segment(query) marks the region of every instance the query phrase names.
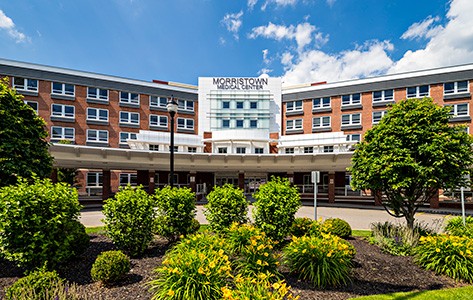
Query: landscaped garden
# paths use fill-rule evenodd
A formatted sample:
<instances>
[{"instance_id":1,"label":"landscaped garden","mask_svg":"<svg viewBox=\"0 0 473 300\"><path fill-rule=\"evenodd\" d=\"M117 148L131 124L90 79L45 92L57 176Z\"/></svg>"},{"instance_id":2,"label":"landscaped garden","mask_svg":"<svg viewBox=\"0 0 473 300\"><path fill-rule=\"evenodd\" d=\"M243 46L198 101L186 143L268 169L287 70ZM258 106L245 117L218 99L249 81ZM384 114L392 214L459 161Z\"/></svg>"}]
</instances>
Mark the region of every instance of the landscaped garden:
<instances>
[{"instance_id":1,"label":"landscaped garden","mask_svg":"<svg viewBox=\"0 0 473 300\"><path fill-rule=\"evenodd\" d=\"M53 184L48 180L24 181L0 189L0 252L0 299L273 299L346 299L359 296L414 291L409 297L423 295L423 291L466 286L467 290L450 290L451 299L472 290L469 286L473 281L473 246L472 238L473 218L468 218L466 227L459 218L452 218L445 228L447 234L440 234L428 226L416 224L413 229L389 223L373 225L371 233L361 232L354 235L348 223L340 219L314 220L293 217L300 205L299 193L287 180L274 178L254 193L254 224L248 222L248 203L241 190L229 185L217 187L209 194L206 215L209 225L202 229L195 219L194 194L188 189L164 188L149 196L141 187L126 187L104 204L105 227L87 232L77 220L80 207L77 200L77 192L64 184ZM386 295L387 299L397 299L392 295Z\"/></svg>"}]
</instances>

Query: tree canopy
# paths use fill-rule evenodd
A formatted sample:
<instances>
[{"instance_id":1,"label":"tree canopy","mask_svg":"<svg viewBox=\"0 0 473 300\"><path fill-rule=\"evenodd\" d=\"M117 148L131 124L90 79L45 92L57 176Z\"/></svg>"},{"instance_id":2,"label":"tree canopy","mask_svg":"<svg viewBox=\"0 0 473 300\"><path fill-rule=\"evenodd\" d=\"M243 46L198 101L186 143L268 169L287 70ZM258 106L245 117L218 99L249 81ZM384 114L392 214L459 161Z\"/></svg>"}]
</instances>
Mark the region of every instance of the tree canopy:
<instances>
[{"instance_id":1,"label":"tree canopy","mask_svg":"<svg viewBox=\"0 0 473 300\"><path fill-rule=\"evenodd\" d=\"M17 94L15 90L9 88L8 79L2 79L0 82L0 186L4 186L16 183L18 177L32 178L34 174L39 177L46 177L50 175L52 166L52 158L48 151L48 144L46 140L48 134L45 130L46 123L32 108L23 102L23 96Z\"/></svg>"},{"instance_id":2,"label":"tree canopy","mask_svg":"<svg viewBox=\"0 0 473 300\"><path fill-rule=\"evenodd\" d=\"M388 212L397 217L405 217L409 227L414 226L414 215L419 207L430 200L440 189L449 189L465 185L465 175L470 173L473 161L472 148L473 139L465 130L465 126L455 126L448 122L452 116L450 106L442 107L434 103L431 98L407 99L394 104L378 125L367 131L363 141L357 146L352 159L352 165L349 169L352 174L352 187L358 189L367 189L383 192L383 204Z\"/></svg>"}]
</instances>

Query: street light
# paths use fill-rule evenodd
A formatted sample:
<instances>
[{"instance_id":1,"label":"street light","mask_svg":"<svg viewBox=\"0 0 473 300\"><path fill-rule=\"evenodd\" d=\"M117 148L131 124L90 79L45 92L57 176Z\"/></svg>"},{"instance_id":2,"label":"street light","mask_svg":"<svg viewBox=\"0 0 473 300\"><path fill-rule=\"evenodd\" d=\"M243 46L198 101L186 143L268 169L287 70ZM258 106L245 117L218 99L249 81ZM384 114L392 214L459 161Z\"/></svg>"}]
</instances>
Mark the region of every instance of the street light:
<instances>
[{"instance_id":1,"label":"street light","mask_svg":"<svg viewBox=\"0 0 473 300\"><path fill-rule=\"evenodd\" d=\"M173 188L174 184L174 117L178 110L178 105L175 101L172 95L170 99L167 103L167 109L170 115L171 120L170 131L170 187Z\"/></svg>"}]
</instances>

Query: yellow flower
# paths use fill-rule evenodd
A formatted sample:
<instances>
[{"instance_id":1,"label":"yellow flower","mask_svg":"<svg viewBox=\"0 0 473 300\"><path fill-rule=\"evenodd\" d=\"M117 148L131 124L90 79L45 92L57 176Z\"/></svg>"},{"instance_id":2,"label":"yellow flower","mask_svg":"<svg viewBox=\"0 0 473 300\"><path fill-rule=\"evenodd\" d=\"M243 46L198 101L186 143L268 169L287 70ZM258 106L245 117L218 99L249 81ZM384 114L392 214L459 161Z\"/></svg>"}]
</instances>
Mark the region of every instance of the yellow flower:
<instances>
[{"instance_id":1,"label":"yellow flower","mask_svg":"<svg viewBox=\"0 0 473 300\"><path fill-rule=\"evenodd\" d=\"M439 248L435 248L437 249L435 250L437 253L441 251L440 250Z\"/></svg>"},{"instance_id":2,"label":"yellow flower","mask_svg":"<svg viewBox=\"0 0 473 300\"><path fill-rule=\"evenodd\" d=\"M302 253L306 253L306 249L304 249L303 248Z\"/></svg>"},{"instance_id":3,"label":"yellow flower","mask_svg":"<svg viewBox=\"0 0 473 300\"><path fill-rule=\"evenodd\" d=\"M171 289L170 289L167 294L167 295L172 297L173 295L174 297L175 292Z\"/></svg>"},{"instance_id":4,"label":"yellow flower","mask_svg":"<svg viewBox=\"0 0 473 300\"><path fill-rule=\"evenodd\" d=\"M199 267L198 272L200 274L205 274L205 270L201 267Z\"/></svg>"},{"instance_id":5,"label":"yellow flower","mask_svg":"<svg viewBox=\"0 0 473 300\"><path fill-rule=\"evenodd\" d=\"M215 266L215 262L213 261L212 260L209 264L210 269L211 268L214 268Z\"/></svg>"},{"instance_id":6,"label":"yellow flower","mask_svg":"<svg viewBox=\"0 0 473 300\"><path fill-rule=\"evenodd\" d=\"M272 286L273 288L277 290L278 288L279 290L280 284L277 282L275 282Z\"/></svg>"},{"instance_id":7,"label":"yellow flower","mask_svg":"<svg viewBox=\"0 0 473 300\"><path fill-rule=\"evenodd\" d=\"M327 257L331 257L332 255L332 251L330 251L327 255Z\"/></svg>"},{"instance_id":8,"label":"yellow flower","mask_svg":"<svg viewBox=\"0 0 473 300\"><path fill-rule=\"evenodd\" d=\"M222 256L224 252L221 248L218 252L219 256Z\"/></svg>"},{"instance_id":9,"label":"yellow flower","mask_svg":"<svg viewBox=\"0 0 473 300\"><path fill-rule=\"evenodd\" d=\"M264 257L268 257L269 254L266 252L262 255L266 256Z\"/></svg>"},{"instance_id":10,"label":"yellow flower","mask_svg":"<svg viewBox=\"0 0 473 300\"><path fill-rule=\"evenodd\" d=\"M262 262L259 258L257 261L258 266L259 265L263 264L262 263Z\"/></svg>"}]
</instances>

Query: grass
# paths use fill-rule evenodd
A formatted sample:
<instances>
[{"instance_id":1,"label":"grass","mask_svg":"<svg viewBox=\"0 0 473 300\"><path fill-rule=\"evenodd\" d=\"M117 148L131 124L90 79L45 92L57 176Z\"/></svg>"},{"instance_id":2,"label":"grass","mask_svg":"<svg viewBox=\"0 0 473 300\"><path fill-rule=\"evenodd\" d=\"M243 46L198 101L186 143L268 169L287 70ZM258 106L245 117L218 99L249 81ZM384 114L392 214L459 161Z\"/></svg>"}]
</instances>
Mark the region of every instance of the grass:
<instances>
[{"instance_id":1,"label":"grass","mask_svg":"<svg viewBox=\"0 0 473 300\"><path fill-rule=\"evenodd\" d=\"M371 235L371 230L352 230L352 236L355 237L370 237Z\"/></svg>"},{"instance_id":2,"label":"grass","mask_svg":"<svg viewBox=\"0 0 473 300\"><path fill-rule=\"evenodd\" d=\"M423 291L403 292L387 294L367 296L362 297L352 298L350 299L363 300L408 300L429 300L433 299L448 300L466 300L472 298L473 290L473 286L468 286L466 287L456 288L437 290Z\"/></svg>"},{"instance_id":3,"label":"grass","mask_svg":"<svg viewBox=\"0 0 473 300\"><path fill-rule=\"evenodd\" d=\"M105 234L105 228L104 226L100 226L98 227L86 227L85 230L87 234Z\"/></svg>"}]
</instances>

